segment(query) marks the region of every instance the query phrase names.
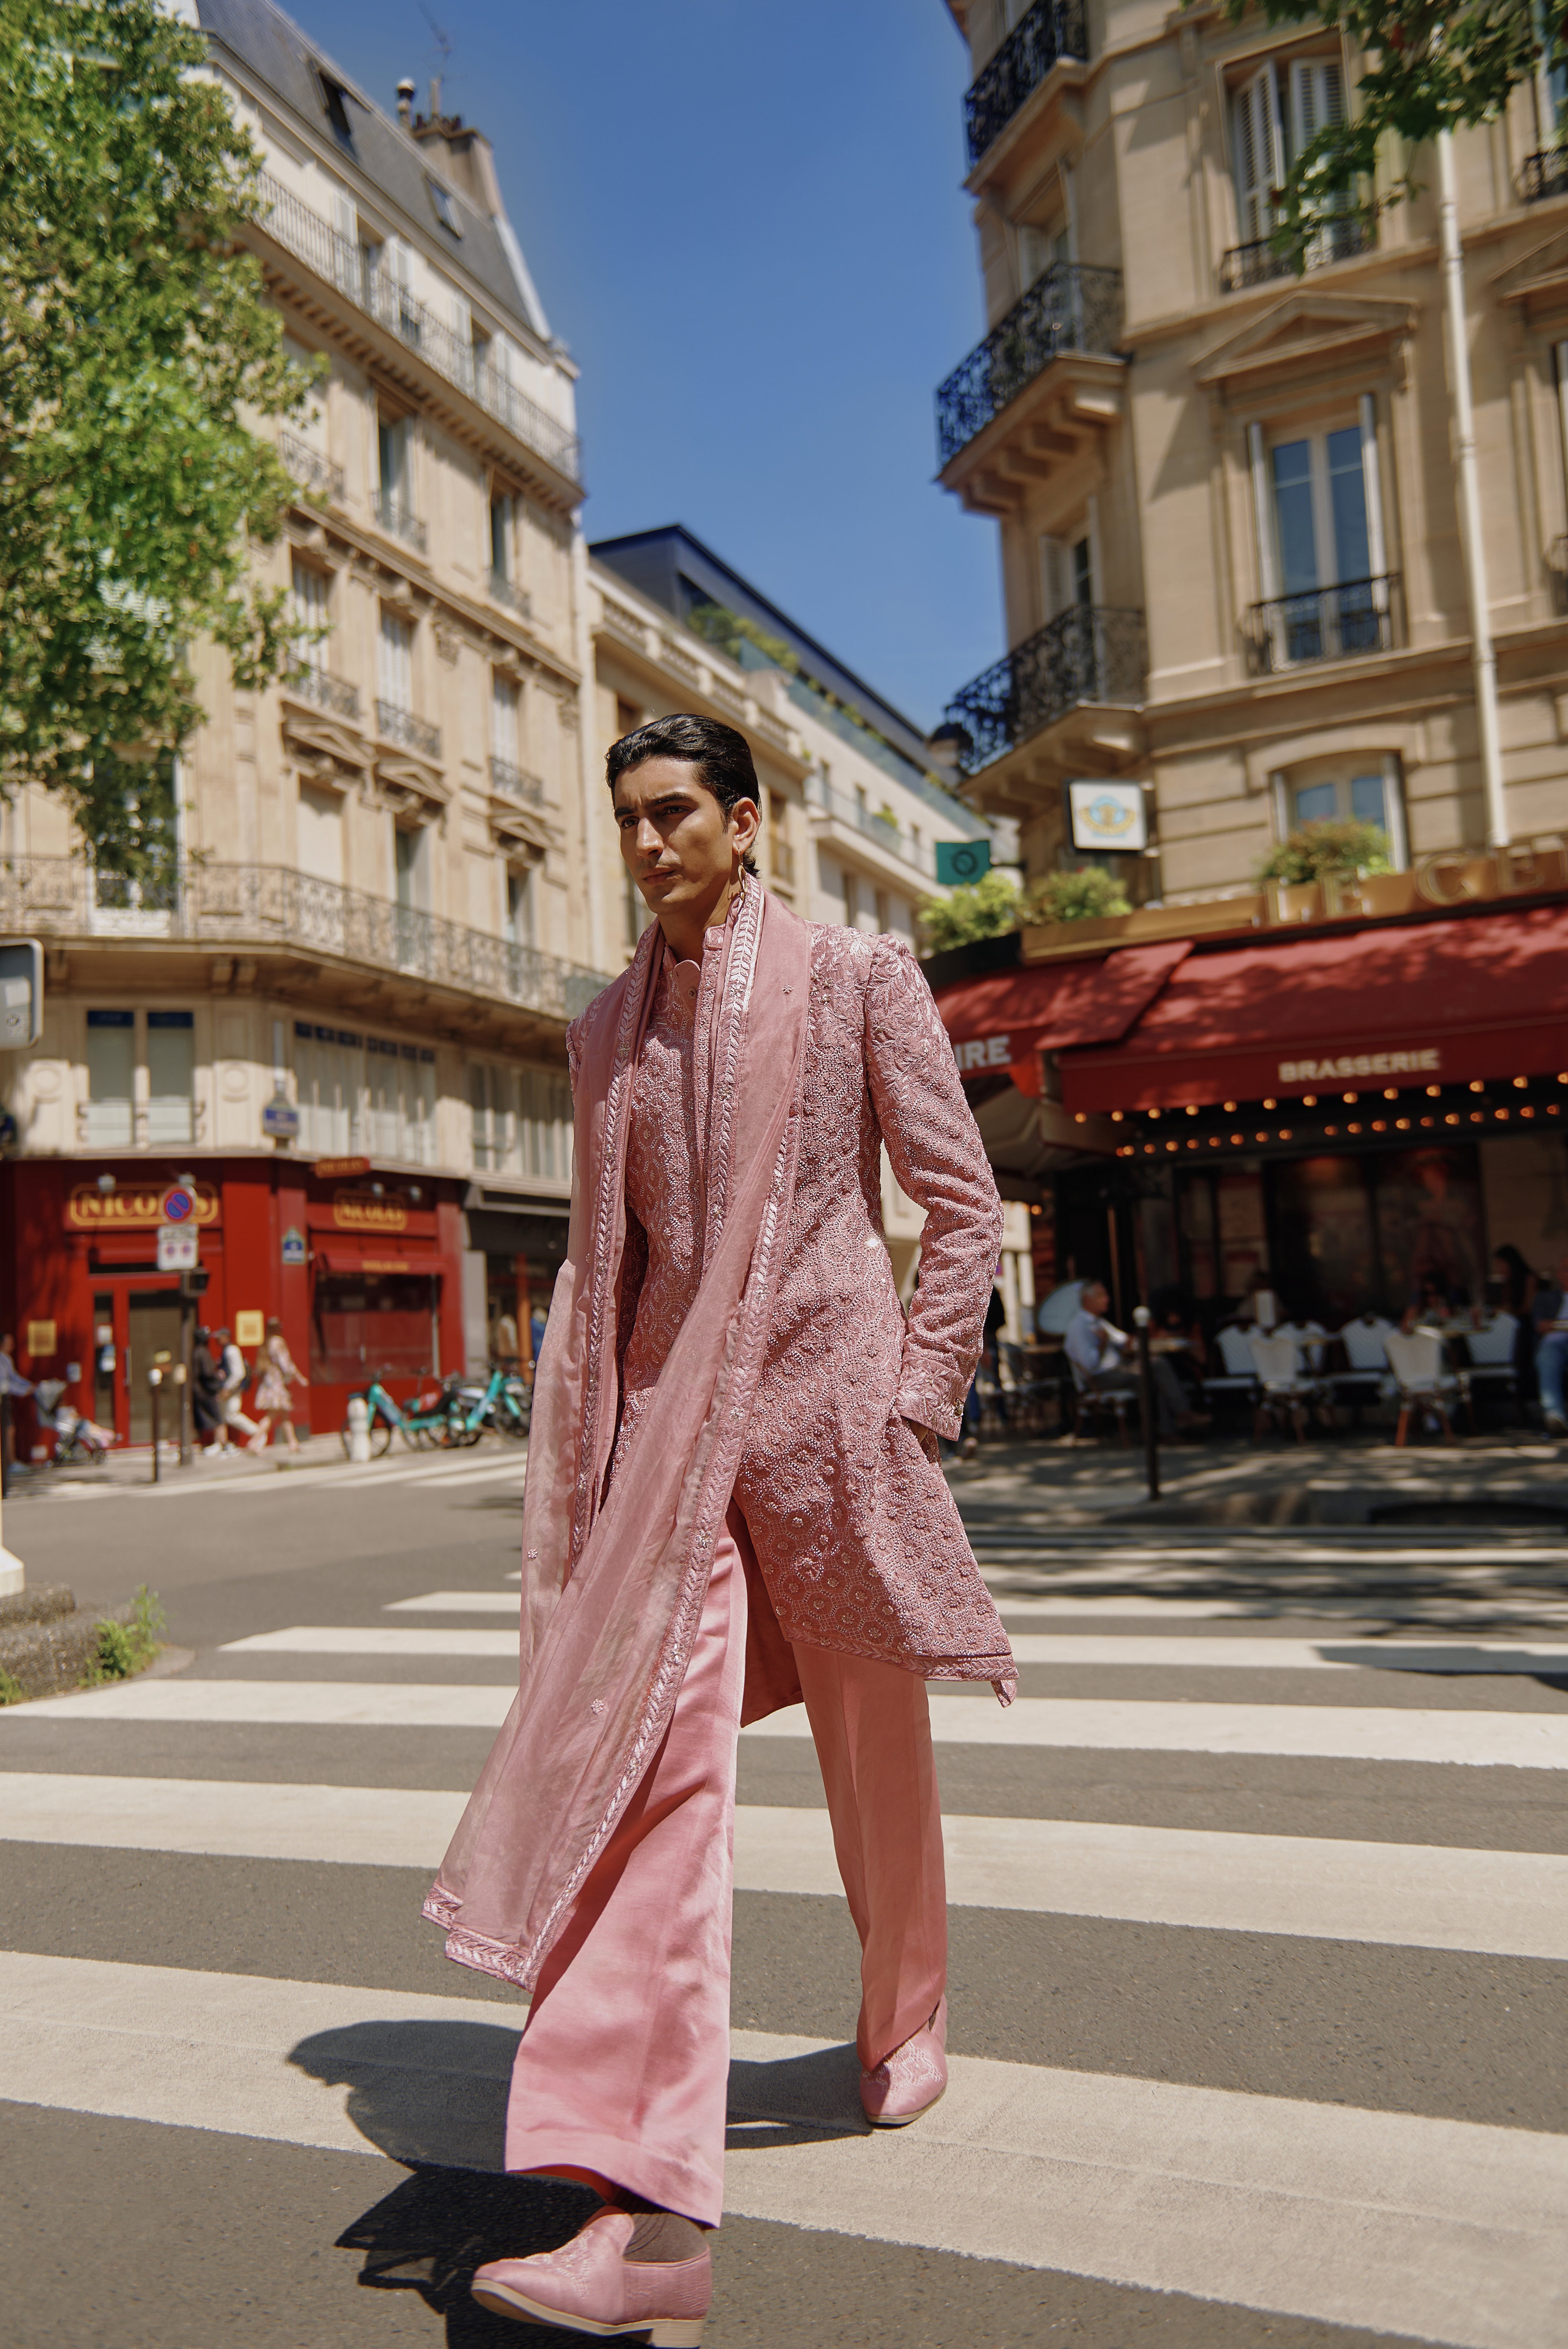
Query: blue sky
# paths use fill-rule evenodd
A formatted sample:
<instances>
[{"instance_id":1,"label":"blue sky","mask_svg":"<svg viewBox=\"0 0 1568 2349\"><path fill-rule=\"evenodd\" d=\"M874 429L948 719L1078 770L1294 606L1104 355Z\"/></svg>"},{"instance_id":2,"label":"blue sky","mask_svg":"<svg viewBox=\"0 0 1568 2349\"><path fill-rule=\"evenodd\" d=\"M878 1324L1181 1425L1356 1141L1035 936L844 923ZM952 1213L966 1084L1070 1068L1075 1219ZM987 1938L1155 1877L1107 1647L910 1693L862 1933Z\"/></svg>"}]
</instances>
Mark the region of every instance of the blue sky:
<instances>
[{"instance_id":1,"label":"blue sky","mask_svg":"<svg viewBox=\"0 0 1568 2349\"><path fill-rule=\"evenodd\" d=\"M504 192L553 329L577 358L591 539L680 520L926 729L951 693L1004 650L995 527L934 488L934 388L985 330L968 201L960 190L965 50L939 0L430 0L431 13L454 44L442 101L491 137ZM421 111L438 54L417 0L284 0L304 28L388 111L401 75L416 77Z\"/></svg>"}]
</instances>

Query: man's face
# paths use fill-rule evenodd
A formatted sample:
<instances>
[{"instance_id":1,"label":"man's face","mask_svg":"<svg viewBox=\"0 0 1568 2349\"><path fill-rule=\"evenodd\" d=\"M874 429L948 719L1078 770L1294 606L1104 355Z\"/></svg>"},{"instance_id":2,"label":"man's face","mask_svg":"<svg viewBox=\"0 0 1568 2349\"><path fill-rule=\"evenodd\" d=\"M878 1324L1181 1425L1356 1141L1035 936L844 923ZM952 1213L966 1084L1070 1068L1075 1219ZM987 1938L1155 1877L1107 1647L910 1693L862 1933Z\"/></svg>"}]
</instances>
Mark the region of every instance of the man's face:
<instances>
[{"instance_id":1,"label":"man's face","mask_svg":"<svg viewBox=\"0 0 1568 2349\"><path fill-rule=\"evenodd\" d=\"M1082 1305L1087 1311L1093 1315L1103 1315L1109 1306L1109 1293L1105 1286L1099 1283L1091 1283L1086 1287L1082 1293Z\"/></svg>"},{"instance_id":2,"label":"man's face","mask_svg":"<svg viewBox=\"0 0 1568 2349\"><path fill-rule=\"evenodd\" d=\"M727 814L690 762L659 755L621 774L614 786L614 804L623 857L649 908L655 914L709 904L733 874L738 856L754 840L759 817L754 802L744 801Z\"/></svg>"}]
</instances>

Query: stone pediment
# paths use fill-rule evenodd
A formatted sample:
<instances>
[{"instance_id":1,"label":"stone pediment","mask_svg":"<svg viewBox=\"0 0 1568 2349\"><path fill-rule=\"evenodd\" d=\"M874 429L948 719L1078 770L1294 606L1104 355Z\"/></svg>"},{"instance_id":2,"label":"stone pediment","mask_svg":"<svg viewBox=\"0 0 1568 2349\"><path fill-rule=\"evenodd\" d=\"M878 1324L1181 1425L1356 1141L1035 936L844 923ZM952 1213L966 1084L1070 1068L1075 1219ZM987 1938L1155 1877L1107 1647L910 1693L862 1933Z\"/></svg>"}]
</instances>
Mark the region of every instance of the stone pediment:
<instances>
[{"instance_id":1,"label":"stone pediment","mask_svg":"<svg viewBox=\"0 0 1568 2349\"><path fill-rule=\"evenodd\" d=\"M1196 382L1219 387L1233 380L1363 356L1378 344L1389 346L1411 334L1417 319L1417 305L1400 300L1296 291L1287 294L1240 329L1214 345L1194 363L1192 373Z\"/></svg>"},{"instance_id":2,"label":"stone pediment","mask_svg":"<svg viewBox=\"0 0 1568 2349\"><path fill-rule=\"evenodd\" d=\"M521 806L510 799L492 798L490 810L490 823L492 839L499 847L542 856L559 843L559 834L544 817Z\"/></svg>"},{"instance_id":3,"label":"stone pediment","mask_svg":"<svg viewBox=\"0 0 1568 2349\"><path fill-rule=\"evenodd\" d=\"M1553 309L1568 305L1568 230L1560 232L1500 272L1491 280L1500 301L1523 301L1527 305Z\"/></svg>"},{"instance_id":4,"label":"stone pediment","mask_svg":"<svg viewBox=\"0 0 1568 2349\"><path fill-rule=\"evenodd\" d=\"M315 713L307 715L284 702L282 714L282 731L298 771L318 780L347 781L363 774L370 762L365 746L356 730Z\"/></svg>"},{"instance_id":5,"label":"stone pediment","mask_svg":"<svg viewBox=\"0 0 1568 2349\"><path fill-rule=\"evenodd\" d=\"M412 812L416 807L431 815L446 806L451 796L450 788L438 769L401 750L378 748L374 754L375 778L384 802L397 810Z\"/></svg>"}]
</instances>

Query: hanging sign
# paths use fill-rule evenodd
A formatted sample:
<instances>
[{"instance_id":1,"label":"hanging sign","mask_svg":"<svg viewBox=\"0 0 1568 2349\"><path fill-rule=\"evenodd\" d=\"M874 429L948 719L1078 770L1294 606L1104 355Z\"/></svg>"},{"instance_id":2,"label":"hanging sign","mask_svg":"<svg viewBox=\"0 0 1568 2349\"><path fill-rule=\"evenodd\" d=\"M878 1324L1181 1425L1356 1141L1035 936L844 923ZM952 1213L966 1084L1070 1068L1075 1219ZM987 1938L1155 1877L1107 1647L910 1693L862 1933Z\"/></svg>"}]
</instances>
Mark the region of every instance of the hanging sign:
<instances>
[{"instance_id":1,"label":"hanging sign","mask_svg":"<svg viewBox=\"0 0 1568 2349\"><path fill-rule=\"evenodd\" d=\"M371 1161L366 1157L353 1156L320 1159L315 1162L312 1170L316 1176L325 1179L344 1179L366 1174L371 1171Z\"/></svg>"},{"instance_id":2,"label":"hanging sign","mask_svg":"<svg viewBox=\"0 0 1568 2349\"><path fill-rule=\"evenodd\" d=\"M1146 798L1140 784L1075 780L1068 784L1073 844L1078 852L1141 852L1147 845Z\"/></svg>"},{"instance_id":3,"label":"hanging sign","mask_svg":"<svg viewBox=\"0 0 1568 2349\"><path fill-rule=\"evenodd\" d=\"M935 843L936 878L940 885L955 885L975 883L991 869L992 851L989 839L958 841L943 841Z\"/></svg>"}]
</instances>

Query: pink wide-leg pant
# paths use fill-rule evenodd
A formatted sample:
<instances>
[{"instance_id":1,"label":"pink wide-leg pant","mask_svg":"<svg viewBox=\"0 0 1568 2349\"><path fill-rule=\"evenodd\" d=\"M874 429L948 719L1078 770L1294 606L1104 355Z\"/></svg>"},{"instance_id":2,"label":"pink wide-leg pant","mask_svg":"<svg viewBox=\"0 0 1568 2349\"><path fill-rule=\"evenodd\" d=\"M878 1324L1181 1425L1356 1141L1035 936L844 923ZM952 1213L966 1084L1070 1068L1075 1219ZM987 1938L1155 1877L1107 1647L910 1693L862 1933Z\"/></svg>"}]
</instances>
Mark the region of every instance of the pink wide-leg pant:
<instances>
[{"instance_id":1,"label":"pink wide-leg pant","mask_svg":"<svg viewBox=\"0 0 1568 2349\"><path fill-rule=\"evenodd\" d=\"M666 1734L543 1966L511 2080L504 2158L510 2172L570 2166L593 2171L638 2197L712 2227L721 2217L727 2077L736 1761L747 1640L748 1535L734 1506L718 1542L700 1627ZM862 1949L859 2056L872 2067L927 2023L946 1985L946 1910L942 1831L924 1683L899 1668L806 1646L794 1651L823 1778L840 1870Z\"/></svg>"}]
</instances>

